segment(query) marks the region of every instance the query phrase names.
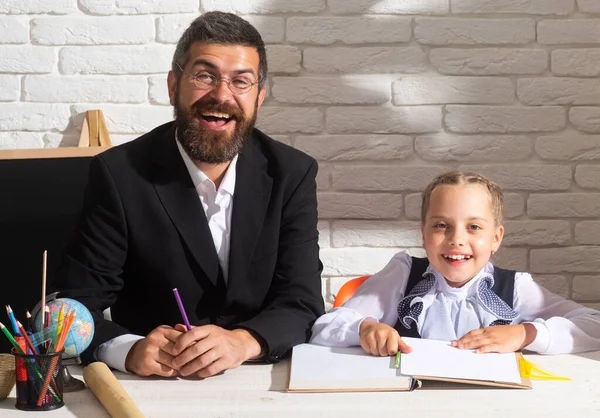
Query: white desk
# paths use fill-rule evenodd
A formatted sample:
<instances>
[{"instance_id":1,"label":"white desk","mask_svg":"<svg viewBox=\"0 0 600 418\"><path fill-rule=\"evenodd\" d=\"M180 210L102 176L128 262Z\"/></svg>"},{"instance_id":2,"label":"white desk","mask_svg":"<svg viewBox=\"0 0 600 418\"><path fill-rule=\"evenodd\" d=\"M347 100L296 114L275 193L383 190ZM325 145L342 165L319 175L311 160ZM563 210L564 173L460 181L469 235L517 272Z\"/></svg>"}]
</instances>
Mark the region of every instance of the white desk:
<instances>
[{"instance_id":1,"label":"white desk","mask_svg":"<svg viewBox=\"0 0 600 418\"><path fill-rule=\"evenodd\" d=\"M223 375L200 381L177 379L170 380L138 377L116 373L118 379L146 416L175 418L188 417L275 417L279 418L296 417L424 418L428 417L487 418L581 417L588 418L600 417L600 351L575 355L549 356L525 355L529 360L558 374L571 377L573 381L533 381L533 390L450 387L443 383L425 382L423 387L412 392L301 394L284 392L287 385L289 362L285 361L276 365L244 365ZM89 390L65 394L65 406L55 411L37 413L20 411L14 408L15 395L14 390L8 399L0 402L0 416L15 417L78 417L83 418L110 417L100 403ZM71 367L72 375L81 379L81 367Z\"/></svg>"}]
</instances>

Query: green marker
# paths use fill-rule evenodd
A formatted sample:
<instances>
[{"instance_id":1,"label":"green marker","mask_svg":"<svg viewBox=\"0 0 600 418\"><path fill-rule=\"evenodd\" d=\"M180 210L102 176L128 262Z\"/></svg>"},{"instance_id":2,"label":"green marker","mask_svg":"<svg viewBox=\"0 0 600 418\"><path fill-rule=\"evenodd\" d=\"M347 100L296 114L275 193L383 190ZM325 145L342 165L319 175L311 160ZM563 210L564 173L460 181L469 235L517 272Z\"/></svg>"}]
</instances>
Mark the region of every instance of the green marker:
<instances>
[{"instance_id":1,"label":"green marker","mask_svg":"<svg viewBox=\"0 0 600 418\"><path fill-rule=\"evenodd\" d=\"M396 353L395 360L394 368L397 369L399 368L400 364L401 355L401 351L399 351Z\"/></svg>"}]
</instances>

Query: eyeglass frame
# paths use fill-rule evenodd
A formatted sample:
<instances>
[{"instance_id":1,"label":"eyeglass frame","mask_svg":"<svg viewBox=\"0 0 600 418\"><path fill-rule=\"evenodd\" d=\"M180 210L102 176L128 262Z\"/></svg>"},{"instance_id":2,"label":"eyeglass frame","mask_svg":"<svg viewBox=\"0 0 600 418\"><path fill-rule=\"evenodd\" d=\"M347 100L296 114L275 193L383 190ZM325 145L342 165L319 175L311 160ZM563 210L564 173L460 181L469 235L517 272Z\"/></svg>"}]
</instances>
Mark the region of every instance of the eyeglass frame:
<instances>
[{"instance_id":1,"label":"eyeglass frame","mask_svg":"<svg viewBox=\"0 0 600 418\"><path fill-rule=\"evenodd\" d=\"M259 79L257 82L249 83L249 87L244 91L240 92L236 92L232 90L231 83L236 78L218 77L210 73L207 73L215 82L214 86L210 86L205 83L201 82L197 79L197 75L194 75L190 73L187 73L196 87L202 90L210 91L217 88L221 81L225 81L230 92L235 95L242 95L248 93L255 85L259 85L263 81ZM174 62L183 74L186 74L185 70L182 68L178 62Z\"/></svg>"}]
</instances>

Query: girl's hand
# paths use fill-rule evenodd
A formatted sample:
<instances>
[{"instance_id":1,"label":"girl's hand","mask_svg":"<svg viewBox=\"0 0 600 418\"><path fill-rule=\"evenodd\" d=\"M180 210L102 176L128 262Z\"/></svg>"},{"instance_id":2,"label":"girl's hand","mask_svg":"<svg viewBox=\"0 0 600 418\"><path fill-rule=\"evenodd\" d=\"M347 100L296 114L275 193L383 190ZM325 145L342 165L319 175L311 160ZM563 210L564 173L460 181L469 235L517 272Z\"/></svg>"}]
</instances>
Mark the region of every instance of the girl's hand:
<instances>
[{"instance_id":1,"label":"girl's hand","mask_svg":"<svg viewBox=\"0 0 600 418\"><path fill-rule=\"evenodd\" d=\"M498 352L512 352L520 350L534 341L537 334L537 331L533 324L526 323L517 325L500 325L478 329L471 331L458 340L451 342L452 346L462 349L474 349L477 353Z\"/></svg>"},{"instance_id":2,"label":"girl's hand","mask_svg":"<svg viewBox=\"0 0 600 418\"><path fill-rule=\"evenodd\" d=\"M403 353L412 352L412 348L407 345L401 338L395 329L388 325L372 321L365 320L361 323L359 331L360 340L360 344L367 353L377 356L388 356L395 355L399 349Z\"/></svg>"}]
</instances>

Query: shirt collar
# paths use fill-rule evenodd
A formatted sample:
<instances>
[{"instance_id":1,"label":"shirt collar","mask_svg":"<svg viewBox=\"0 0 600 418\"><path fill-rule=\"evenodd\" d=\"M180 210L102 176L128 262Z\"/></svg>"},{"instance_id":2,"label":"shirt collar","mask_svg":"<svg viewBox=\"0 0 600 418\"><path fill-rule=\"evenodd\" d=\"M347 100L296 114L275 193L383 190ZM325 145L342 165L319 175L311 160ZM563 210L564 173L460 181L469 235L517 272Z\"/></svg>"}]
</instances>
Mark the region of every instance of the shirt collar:
<instances>
[{"instance_id":1,"label":"shirt collar","mask_svg":"<svg viewBox=\"0 0 600 418\"><path fill-rule=\"evenodd\" d=\"M177 138L177 130L175 136L175 141L180 154L189 173L195 188L197 190L200 185L205 182L209 182L214 188L214 183L207 177L205 173L197 167L185 151ZM234 193L236 180L236 168L238 157L238 153L232 160L220 184L218 191L222 191L227 193L233 197Z\"/></svg>"},{"instance_id":2,"label":"shirt collar","mask_svg":"<svg viewBox=\"0 0 600 418\"><path fill-rule=\"evenodd\" d=\"M493 265L489 261L482 269L479 273L476 274L474 278L461 287L457 288L451 287L447 282L441 273L436 270L430 263L427 270L435 275L437 284L438 290L442 291L448 294L468 294L473 286L482 276L487 275L493 275L494 269ZM472 290L475 291L476 287Z\"/></svg>"}]
</instances>

